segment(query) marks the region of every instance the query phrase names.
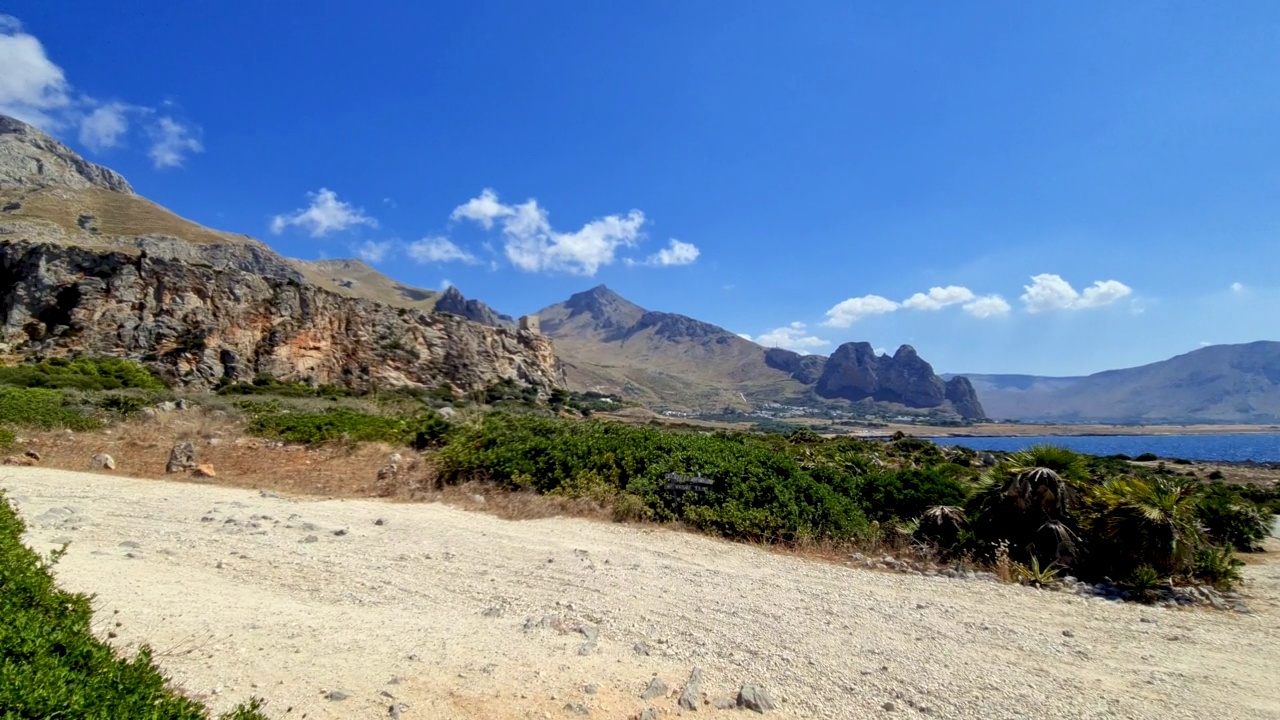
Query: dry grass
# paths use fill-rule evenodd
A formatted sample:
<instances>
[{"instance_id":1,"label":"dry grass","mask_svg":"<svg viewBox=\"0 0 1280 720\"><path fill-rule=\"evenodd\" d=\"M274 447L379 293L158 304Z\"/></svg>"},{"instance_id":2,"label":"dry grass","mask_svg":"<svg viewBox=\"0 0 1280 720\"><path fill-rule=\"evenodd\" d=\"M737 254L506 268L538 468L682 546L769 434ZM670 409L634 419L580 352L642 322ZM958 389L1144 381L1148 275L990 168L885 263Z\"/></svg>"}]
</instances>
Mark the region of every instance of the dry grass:
<instances>
[{"instance_id":1,"label":"dry grass","mask_svg":"<svg viewBox=\"0 0 1280 720\"><path fill-rule=\"evenodd\" d=\"M349 297L368 299L395 307L402 307L428 312L433 309L440 296L437 292L405 285L382 274L362 261L349 259L306 261L290 259L290 263L305 276L309 282L332 292ZM342 283L346 280L353 281L351 287L347 287Z\"/></svg>"},{"instance_id":2,"label":"dry grass","mask_svg":"<svg viewBox=\"0 0 1280 720\"><path fill-rule=\"evenodd\" d=\"M91 226L97 229L97 236L107 238L146 235L160 235L176 237L196 244L219 244L256 242L244 236L213 230L183 218L141 196L118 193L99 188L76 190L58 188L40 190L4 199L21 201L21 209L5 213L5 218L37 221L54 225L72 236L89 236L88 232L78 225L80 216L92 216Z\"/></svg>"}]
</instances>

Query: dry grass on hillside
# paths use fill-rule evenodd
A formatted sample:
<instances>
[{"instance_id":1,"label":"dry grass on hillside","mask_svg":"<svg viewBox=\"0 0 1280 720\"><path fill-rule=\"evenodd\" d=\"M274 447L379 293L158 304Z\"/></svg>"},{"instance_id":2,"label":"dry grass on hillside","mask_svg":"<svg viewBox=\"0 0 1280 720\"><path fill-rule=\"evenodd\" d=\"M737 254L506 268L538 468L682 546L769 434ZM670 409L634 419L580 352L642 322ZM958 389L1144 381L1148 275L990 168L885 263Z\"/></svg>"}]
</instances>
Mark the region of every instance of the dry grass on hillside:
<instances>
[{"instance_id":1,"label":"dry grass on hillside","mask_svg":"<svg viewBox=\"0 0 1280 720\"><path fill-rule=\"evenodd\" d=\"M70 235L95 236L106 238L160 235L175 237L197 244L219 244L256 242L245 236L213 230L183 218L144 198L96 188L74 191L58 187L3 198L6 203L12 201L21 202L21 208L3 213L5 219L36 221L53 225ZM79 219L83 217L91 216L82 228ZM95 228L97 232L90 235L89 227Z\"/></svg>"},{"instance_id":2,"label":"dry grass on hillside","mask_svg":"<svg viewBox=\"0 0 1280 720\"><path fill-rule=\"evenodd\" d=\"M309 282L341 295L371 300L396 307L403 307L428 312L433 309L440 296L437 292L410 286L397 282L359 260L341 259L309 261L290 260L291 264L304 275ZM352 281L349 288L343 282L347 280Z\"/></svg>"}]
</instances>

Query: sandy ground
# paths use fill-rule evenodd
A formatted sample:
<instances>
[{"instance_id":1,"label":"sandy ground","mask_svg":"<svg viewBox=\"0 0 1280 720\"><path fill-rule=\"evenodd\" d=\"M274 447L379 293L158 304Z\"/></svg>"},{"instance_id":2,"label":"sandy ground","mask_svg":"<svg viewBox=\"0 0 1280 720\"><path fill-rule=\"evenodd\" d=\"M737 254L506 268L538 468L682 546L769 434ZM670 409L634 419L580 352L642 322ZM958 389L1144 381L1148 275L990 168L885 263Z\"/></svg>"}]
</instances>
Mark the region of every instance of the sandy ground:
<instances>
[{"instance_id":1,"label":"sandy ground","mask_svg":"<svg viewBox=\"0 0 1280 720\"><path fill-rule=\"evenodd\" d=\"M703 669L702 695L713 704L748 682L761 684L778 704L777 717L1106 718L1280 718L1274 668L1280 667L1280 562L1251 563L1244 593L1252 614L1157 609L984 582L881 573L802 559L674 531L565 519L512 522L443 505L283 497L248 489L9 466L0 470L0 483L28 521L30 544L41 551L71 543L56 573L64 587L97 594L98 632L126 649L148 641L175 682L221 711L253 694L267 698L270 715L280 718L389 718L389 705L404 703L403 718L627 717L653 706L663 715L680 713L675 700L693 666ZM672 691L648 702L638 697L655 673ZM736 714L703 704L697 716ZM343 700L326 699L334 689L350 694Z\"/></svg>"}]
</instances>

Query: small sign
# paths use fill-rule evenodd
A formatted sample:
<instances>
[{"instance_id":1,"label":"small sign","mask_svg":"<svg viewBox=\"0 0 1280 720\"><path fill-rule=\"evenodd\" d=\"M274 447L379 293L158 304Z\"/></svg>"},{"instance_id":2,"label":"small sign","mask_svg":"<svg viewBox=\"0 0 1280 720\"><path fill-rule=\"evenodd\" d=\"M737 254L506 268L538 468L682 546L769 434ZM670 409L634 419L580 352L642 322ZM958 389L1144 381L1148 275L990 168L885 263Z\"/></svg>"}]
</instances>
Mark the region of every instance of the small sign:
<instances>
[{"instance_id":1,"label":"small sign","mask_svg":"<svg viewBox=\"0 0 1280 720\"><path fill-rule=\"evenodd\" d=\"M695 476L684 475L675 473L670 473L665 476L667 482L666 487L667 491L686 492L690 491L701 492L705 492L711 489L714 484L714 480L704 478Z\"/></svg>"}]
</instances>

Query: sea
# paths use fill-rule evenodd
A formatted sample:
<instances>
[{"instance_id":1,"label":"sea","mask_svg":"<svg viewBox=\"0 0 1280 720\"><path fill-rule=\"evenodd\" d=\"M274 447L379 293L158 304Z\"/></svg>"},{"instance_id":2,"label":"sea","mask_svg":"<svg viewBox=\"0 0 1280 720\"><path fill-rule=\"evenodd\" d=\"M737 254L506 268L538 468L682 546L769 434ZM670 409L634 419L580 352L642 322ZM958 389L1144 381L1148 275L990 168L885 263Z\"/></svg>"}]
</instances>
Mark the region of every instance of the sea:
<instances>
[{"instance_id":1,"label":"sea","mask_svg":"<svg viewBox=\"0 0 1280 720\"><path fill-rule=\"evenodd\" d=\"M929 439L939 444L962 446L976 450L1017 451L1038 444L1053 444L1086 454L1102 456L1120 454L1136 457L1145 453L1152 453L1162 458L1177 458L1202 461L1229 461L1280 462L1280 433L1226 433L1222 434L1102 435L1077 436L959 437L938 437Z\"/></svg>"}]
</instances>

